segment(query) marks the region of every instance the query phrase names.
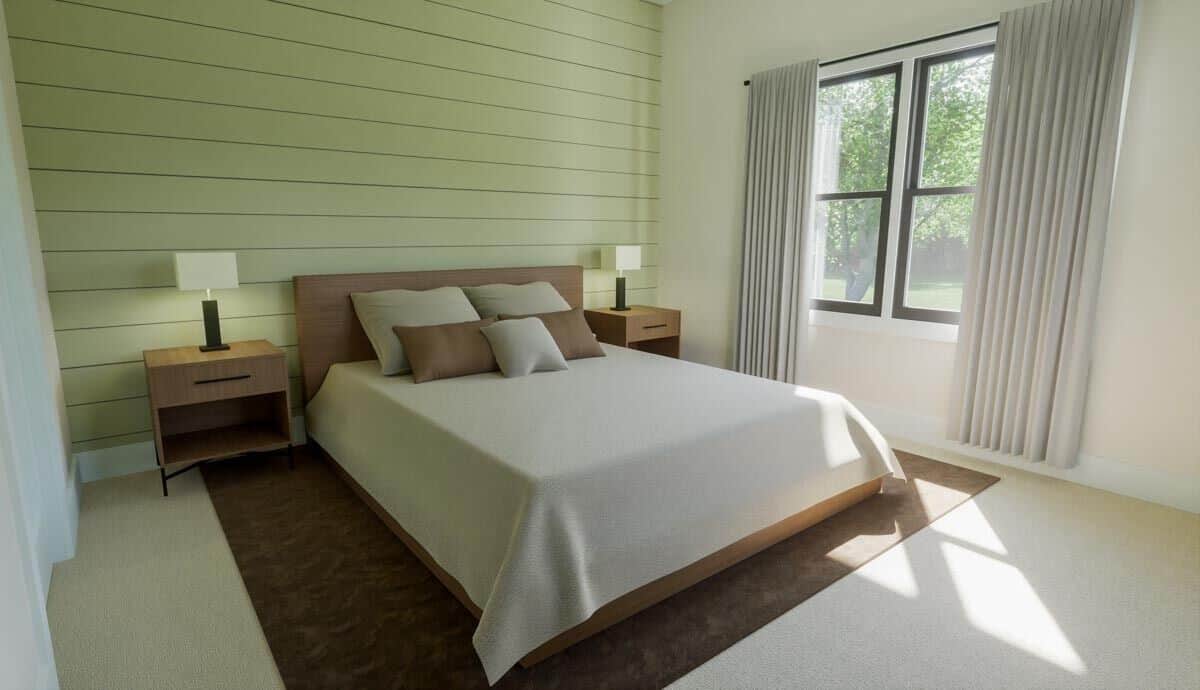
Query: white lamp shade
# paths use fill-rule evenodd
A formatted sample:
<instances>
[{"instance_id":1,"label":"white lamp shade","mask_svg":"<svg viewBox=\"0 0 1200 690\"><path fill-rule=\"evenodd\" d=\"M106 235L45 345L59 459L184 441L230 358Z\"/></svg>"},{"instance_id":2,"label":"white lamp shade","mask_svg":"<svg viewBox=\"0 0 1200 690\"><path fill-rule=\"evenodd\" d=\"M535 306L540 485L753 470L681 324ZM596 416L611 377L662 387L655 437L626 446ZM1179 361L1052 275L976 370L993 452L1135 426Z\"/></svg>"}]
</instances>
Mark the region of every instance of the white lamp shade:
<instances>
[{"instance_id":1,"label":"white lamp shade","mask_svg":"<svg viewBox=\"0 0 1200 690\"><path fill-rule=\"evenodd\" d=\"M188 252L174 254L175 276L178 289L188 290L226 289L238 287L236 254L232 252Z\"/></svg>"},{"instance_id":2,"label":"white lamp shade","mask_svg":"<svg viewBox=\"0 0 1200 690\"><path fill-rule=\"evenodd\" d=\"M620 271L629 270L636 270L641 268L641 245L626 245L624 246L615 246L603 247L601 251L601 261L603 269Z\"/></svg>"}]
</instances>

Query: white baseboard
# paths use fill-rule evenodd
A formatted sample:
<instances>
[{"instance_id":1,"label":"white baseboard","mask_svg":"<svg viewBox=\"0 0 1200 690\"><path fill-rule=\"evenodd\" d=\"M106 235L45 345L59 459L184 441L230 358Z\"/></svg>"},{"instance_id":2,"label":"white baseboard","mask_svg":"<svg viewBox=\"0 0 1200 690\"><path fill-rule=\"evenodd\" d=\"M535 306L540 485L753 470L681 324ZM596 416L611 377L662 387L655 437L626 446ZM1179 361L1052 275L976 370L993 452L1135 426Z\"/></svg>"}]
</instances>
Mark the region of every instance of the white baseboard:
<instances>
[{"instance_id":1,"label":"white baseboard","mask_svg":"<svg viewBox=\"0 0 1200 690\"><path fill-rule=\"evenodd\" d=\"M88 482L140 472L158 469L152 440L142 442L77 453L75 457L77 472L82 482ZM295 415L292 424L293 443L299 445L305 443L306 438L303 415Z\"/></svg>"},{"instance_id":2,"label":"white baseboard","mask_svg":"<svg viewBox=\"0 0 1200 690\"><path fill-rule=\"evenodd\" d=\"M937 418L918 415L869 403L855 404L898 449L935 456L939 453L961 456L1054 477L1059 479L1200 514L1200 478L1183 476L1108 458L1081 454L1075 467L1065 469L952 441L945 438L945 421Z\"/></svg>"},{"instance_id":3,"label":"white baseboard","mask_svg":"<svg viewBox=\"0 0 1200 690\"><path fill-rule=\"evenodd\" d=\"M45 662L39 665L37 674L38 676L35 687L39 690L59 690L60 687L55 666L52 662Z\"/></svg>"},{"instance_id":4,"label":"white baseboard","mask_svg":"<svg viewBox=\"0 0 1200 690\"><path fill-rule=\"evenodd\" d=\"M74 557L77 545L79 512L82 480L80 466L77 460L73 457L69 467L66 490L67 496L67 541L62 560L67 560Z\"/></svg>"}]
</instances>

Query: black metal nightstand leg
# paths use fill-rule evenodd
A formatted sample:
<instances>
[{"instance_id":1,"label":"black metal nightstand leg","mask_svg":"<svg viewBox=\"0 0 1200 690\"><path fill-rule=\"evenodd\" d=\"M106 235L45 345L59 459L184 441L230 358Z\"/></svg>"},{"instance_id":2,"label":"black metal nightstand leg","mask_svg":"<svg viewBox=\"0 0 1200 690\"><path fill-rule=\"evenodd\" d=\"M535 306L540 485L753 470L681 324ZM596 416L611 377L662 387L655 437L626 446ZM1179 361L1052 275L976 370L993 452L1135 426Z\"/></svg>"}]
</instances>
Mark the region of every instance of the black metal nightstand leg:
<instances>
[{"instance_id":1,"label":"black metal nightstand leg","mask_svg":"<svg viewBox=\"0 0 1200 690\"><path fill-rule=\"evenodd\" d=\"M167 480L167 475L159 457L157 445L155 443L154 450L157 465L159 466L161 486L162 486L163 497L168 497Z\"/></svg>"}]
</instances>

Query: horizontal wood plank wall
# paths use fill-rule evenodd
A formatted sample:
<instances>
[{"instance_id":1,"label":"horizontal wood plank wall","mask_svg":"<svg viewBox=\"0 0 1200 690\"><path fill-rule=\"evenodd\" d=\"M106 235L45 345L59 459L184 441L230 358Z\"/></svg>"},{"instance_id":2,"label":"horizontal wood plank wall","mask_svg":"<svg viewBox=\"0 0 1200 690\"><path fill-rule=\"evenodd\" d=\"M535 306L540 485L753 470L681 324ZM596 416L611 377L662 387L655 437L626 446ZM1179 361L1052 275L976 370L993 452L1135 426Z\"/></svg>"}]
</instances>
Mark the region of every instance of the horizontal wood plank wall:
<instances>
[{"instance_id":1,"label":"horizontal wood plank wall","mask_svg":"<svg viewBox=\"0 0 1200 690\"><path fill-rule=\"evenodd\" d=\"M75 452L145 441L151 436L141 350L201 342L200 296L173 288L172 251L214 249L238 252L240 289L219 292L225 339L266 338L286 350L295 401L300 401L291 277L296 274L579 263L585 267L585 303L598 306L612 301L613 276L599 270L600 245L642 244L645 269L628 276L633 301L656 302L661 9L639 0L52 0L4 0Z\"/></svg>"}]
</instances>

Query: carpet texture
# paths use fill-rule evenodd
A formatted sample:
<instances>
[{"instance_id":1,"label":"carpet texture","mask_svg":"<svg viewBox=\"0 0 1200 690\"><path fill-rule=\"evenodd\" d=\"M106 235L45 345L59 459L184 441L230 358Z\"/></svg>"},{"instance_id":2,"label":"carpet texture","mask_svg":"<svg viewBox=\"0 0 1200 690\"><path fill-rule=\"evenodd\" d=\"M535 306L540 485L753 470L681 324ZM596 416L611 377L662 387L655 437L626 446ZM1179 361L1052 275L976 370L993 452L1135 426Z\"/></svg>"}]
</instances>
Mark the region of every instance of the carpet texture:
<instances>
[{"instance_id":1,"label":"carpet texture","mask_svg":"<svg viewBox=\"0 0 1200 690\"><path fill-rule=\"evenodd\" d=\"M211 498L285 684L289 688L482 688L488 686L471 644L475 620L317 455L301 449L293 472L279 459L233 461L202 468ZM530 669L514 668L495 686L502 688L660 688L674 681L997 481L993 476L909 454L896 453L910 481L886 480L883 492L676 595Z\"/></svg>"}]
</instances>

